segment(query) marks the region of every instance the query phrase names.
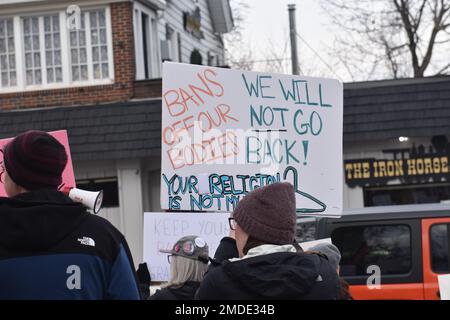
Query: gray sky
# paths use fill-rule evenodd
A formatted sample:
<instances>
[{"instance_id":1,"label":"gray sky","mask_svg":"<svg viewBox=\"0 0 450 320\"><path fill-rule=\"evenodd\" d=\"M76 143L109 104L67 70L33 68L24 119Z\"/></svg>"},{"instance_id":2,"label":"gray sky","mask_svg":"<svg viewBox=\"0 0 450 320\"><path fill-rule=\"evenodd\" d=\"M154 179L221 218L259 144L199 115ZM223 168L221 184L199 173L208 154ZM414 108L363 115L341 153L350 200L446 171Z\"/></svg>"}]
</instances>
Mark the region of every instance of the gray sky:
<instances>
[{"instance_id":1,"label":"gray sky","mask_svg":"<svg viewBox=\"0 0 450 320\"><path fill-rule=\"evenodd\" d=\"M279 58L290 59L289 23L287 5L294 2L296 6L297 33L314 49L315 53L302 41L298 38L299 58L303 74L310 76L323 76L348 80L347 75L336 67L332 67L331 59L329 52L333 45L334 35L329 17L320 6L318 0L244 0L250 7L245 13L245 22L242 30L243 40L252 48L252 60ZM266 63L255 63L255 71L269 71ZM286 60L284 64L284 72L291 72L290 61ZM331 67L332 72L327 64ZM276 52L276 54L269 53Z\"/></svg>"},{"instance_id":2,"label":"gray sky","mask_svg":"<svg viewBox=\"0 0 450 320\"><path fill-rule=\"evenodd\" d=\"M250 7L244 11L244 23L241 29L244 45L236 48L228 46L232 52L245 53L245 48L251 48L251 55L250 60L281 59L282 65L274 65L274 61L253 63L252 70L257 71L291 73L289 29L288 11L287 6L291 3L296 4L297 31L302 40L298 39L299 57L302 75L333 78L348 82L369 79L383 79L392 77L392 71L384 62L374 65L369 56L364 56L357 52L350 51L339 43L337 39L347 39L351 36L354 42L360 36L354 33L350 35L345 31L338 28L332 24L330 14L321 7L322 0L230 0L244 2ZM448 62L448 53L450 49L450 42L434 46L432 59L424 76L432 76L441 70ZM422 23L421 36L424 42L419 50L419 58L422 59L426 43L429 39L431 25L424 23L431 20L431 15ZM410 67L409 54L405 54L405 61L401 66L407 74ZM352 76L340 58L357 65L361 71L356 70L355 65L350 65ZM369 49L376 54L384 55L383 48L374 46ZM443 42L446 38L445 33L441 32L436 40ZM399 32L396 36L400 39L403 35ZM339 56L335 54L339 51Z\"/></svg>"}]
</instances>

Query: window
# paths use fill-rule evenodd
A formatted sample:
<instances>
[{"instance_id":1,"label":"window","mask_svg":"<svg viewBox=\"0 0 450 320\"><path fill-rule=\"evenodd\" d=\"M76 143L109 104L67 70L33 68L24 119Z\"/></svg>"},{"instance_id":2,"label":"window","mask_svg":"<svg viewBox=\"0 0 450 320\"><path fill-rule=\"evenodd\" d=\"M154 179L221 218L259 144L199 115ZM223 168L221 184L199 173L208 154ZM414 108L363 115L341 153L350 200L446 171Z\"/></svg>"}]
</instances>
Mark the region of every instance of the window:
<instances>
[{"instance_id":1,"label":"window","mask_svg":"<svg viewBox=\"0 0 450 320\"><path fill-rule=\"evenodd\" d=\"M178 48L178 39L179 35L176 31L171 25L167 23L166 26L166 40L168 41L168 45L170 49L170 58L169 60L166 53L166 57L162 56L163 61L164 59L172 61L179 61ZM161 50L162 52L162 47Z\"/></svg>"},{"instance_id":2,"label":"window","mask_svg":"<svg viewBox=\"0 0 450 320\"><path fill-rule=\"evenodd\" d=\"M208 50L207 55L208 63L207 61L208 66L221 66L220 57L220 55L214 52L209 51Z\"/></svg>"},{"instance_id":3,"label":"window","mask_svg":"<svg viewBox=\"0 0 450 320\"><path fill-rule=\"evenodd\" d=\"M45 54L47 83L59 83L63 81L62 69L61 46L60 23L58 15L44 17L44 28Z\"/></svg>"},{"instance_id":4,"label":"window","mask_svg":"<svg viewBox=\"0 0 450 320\"><path fill-rule=\"evenodd\" d=\"M430 244L431 262L432 270L436 273L450 273L449 244L449 238L450 224L436 224L431 227L430 232Z\"/></svg>"},{"instance_id":5,"label":"window","mask_svg":"<svg viewBox=\"0 0 450 320\"><path fill-rule=\"evenodd\" d=\"M107 27L105 9L93 11L82 12L80 19L80 28L77 30L71 30L70 35L71 76L73 82L82 81L91 81L107 79L110 77L110 70Z\"/></svg>"},{"instance_id":6,"label":"window","mask_svg":"<svg viewBox=\"0 0 450 320\"><path fill-rule=\"evenodd\" d=\"M182 45L181 34L179 33L177 33L177 44L178 60L180 62L182 62Z\"/></svg>"},{"instance_id":7,"label":"window","mask_svg":"<svg viewBox=\"0 0 450 320\"><path fill-rule=\"evenodd\" d=\"M39 18L34 17L32 18L23 18L24 45L25 59L26 83L27 85L42 84L41 54L39 31Z\"/></svg>"},{"instance_id":8,"label":"window","mask_svg":"<svg viewBox=\"0 0 450 320\"><path fill-rule=\"evenodd\" d=\"M198 49L194 49L191 53L190 58L190 64L202 65L202 62L203 58L199 50Z\"/></svg>"},{"instance_id":9,"label":"window","mask_svg":"<svg viewBox=\"0 0 450 320\"><path fill-rule=\"evenodd\" d=\"M151 43L150 35L148 30L150 25L149 22L149 17L146 13L141 13L141 18L142 26L141 24L142 32L143 53L144 63L144 75L146 79L148 79L151 71L150 69L151 67L150 61L151 59L149 56L151 49L150 47Z\"/></svg>"},{"instance_id":10,"label":"window","mask_svg":"<svg viewBox=\"0 0 450 320\"><path fill-rule=\"evenodd\" d=\"M136 63L136 79L139 80L160 77L160 46L158 34L158 29L156 12L135 2L134 18Z\"/></svg>"},{"instance_id":11,"label":"window","mask_svg":"<svg viewBox=\"0 0 450 320\"><path fill-rule=\"evenodd\" d=\"M105 14L104 9L99 11L94 11L89 13L90 21L90 34L91 38L93 70L94 74L94 79L104 79L109 77L108 57L107 34Z\"/></svg>"},{"instance_id":12,"label":"window","mask_svg":"<svg viewBox=\"0 0 450 320\"><path fill-rule=\"evenodd\" d=\"M77 188L89 191L98 191L103 190L103 200L102 207L106 208L111 207L119 207L118 182L117 178L103 178L101 179L96 179L80 180L76 181Z\"/></svg>"},{"instance_id":13,"label":"window","mask_svg":"<svg viewBox=\"0 0 450 320\"><path fill-rule=\"evenodd\" d=\"M68 29L66 23L68 16L65 11L51 12L47 14L15 16L10 18L0 18L0 92L4 90L11 90L44 89L49 86L54 87L67 87L73 84L98 84L110 83L113 78L113 61L109 7L81 11L80 24L77 29Z\"/></svg>"},{"instance_id":14,"label":"window","mask_svg":"<svg viewBox=\"0 0 450 320\"><path fill-rule=\"evenodd\" d=\"M411 232L409 226L405 225L384 225L376 226L373 225L369 226L344 227L334 230L331 235L333 243L340 249L342 255L341 264L341 276L367 276L367 268L371 265L376 265L380 267L382 275L397 275L409 273L412 267Z\"/></svg>"},{"instance_id":15,"label":"window","mask_svg":"<svg viewBox=\"0 0 450 320\"><path fill-rule=\"evenodd\" d=\"M0 19L0 89L5 88L12 87L16 86L17 82L16 66L15 49L14 28L13 23L13 19Z\"/></svg>"},{"instance_id":16,"label":"window","mask_svg":"<svg viewBox=\"0 0 450 320\"><path fill-rule=\"evenodd\" d=\"M207 54L207 65L209 66L213 66L214 64L216 59L215 59L216 57L214 53L210 51L208 51Z\"/></svg>"},{"instance_id":17,"label":"window","mask_svg":"<svg viewBox=\"0 0 450 320\"><path fill-rule=\"evenodd\" d=\"M78 30L74 30L70 31L70 45L71 67L71 77L73 82L80 81L86 81L89 79L88 72L88 64L87 53L88 51L86 38L85 15L82 14L80 18L80 27Z\"/></svg>"},{"instance_id":18,"label":"window","mask_svg":"<svg viewBox=\"0 0 450 320\"><path fill-rule=\"evenodd\" d=\"M23 43L25 60L26 86L63 82L62 72L61 51L60 24L59 15L49 15L51 16L29 17L22 18L23 36Z\"/></svg>"}]
</instances>

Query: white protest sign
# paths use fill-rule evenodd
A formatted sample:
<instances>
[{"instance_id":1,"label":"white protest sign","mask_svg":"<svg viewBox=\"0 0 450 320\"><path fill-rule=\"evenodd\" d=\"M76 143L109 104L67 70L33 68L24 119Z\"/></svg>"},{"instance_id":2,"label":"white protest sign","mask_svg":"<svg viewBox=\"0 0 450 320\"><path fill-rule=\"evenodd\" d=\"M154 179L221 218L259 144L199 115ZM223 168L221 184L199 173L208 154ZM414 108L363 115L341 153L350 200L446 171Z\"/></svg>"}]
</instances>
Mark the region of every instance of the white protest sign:
<instances>
[{"instance_id":1,"label":"white protest sign","mask_svg":"<svg viewBox=\"0 0 450 320\"><path fill-rule=\"evenodd\" d=\"M440 296L441 300L450 300L450 274L445 274L447 275L438 275L438 279Z\"/></svg>"},{"instance_id":2,"label":"white protest sign","mask_svg":"<svg viewBox=\"0 0 450 320\"><path fill-rule=\"evenodd\" d=\"M168 254L159 252L160 249L166 249L171 250L176 241L184 236L195 235L203 238L208 245L210 257L213 257L218 246L222 238L229 235L229 227L228 220L229 214L225 213L144 213L144 250L143 257L149 268L152 281L168 281L170 276L170 266L167 259Z\"/></svg>"},{"instance_id":3,"label":"white protest sign","mask_svg":"<svg viewBox=\"0 0 450 320\"><path fill-rule=\"evenodd\" d=\"M311 249L311 248L315 246L323 243L332 244L332 242L331 238L326 238L324 239L316 240L299 243L300 247L304 250L302 251L307 251Z\"/></svg>"},{"instance_id":4,"label":"white protest sign","mask_svg":"<svg viewBox=\"0 0 450 320\"><path fill-rule=\"evenodd\" d=\"M338 80L252 72L175 63L163 63L162 125L162 154L161 207L165 209L199 211L233 211L241 197L258 187L280 181L287 181L295 185L297 214L340 217L342 211L343 165L342 156L343 112L343 85ZM199 183L199 175L207 173L207 189L203 177Z\"/></svg>"}]
</instances>

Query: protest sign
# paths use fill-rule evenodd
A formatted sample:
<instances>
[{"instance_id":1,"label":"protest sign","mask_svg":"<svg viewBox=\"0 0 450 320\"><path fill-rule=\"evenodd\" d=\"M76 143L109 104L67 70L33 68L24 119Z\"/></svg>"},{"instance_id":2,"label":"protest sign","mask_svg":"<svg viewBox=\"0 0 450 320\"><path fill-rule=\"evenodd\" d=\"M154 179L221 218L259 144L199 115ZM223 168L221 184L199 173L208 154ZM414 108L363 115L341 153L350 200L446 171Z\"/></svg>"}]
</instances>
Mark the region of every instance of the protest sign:
<instances>
[{"instance_id":1,"label":"protest sign","mask_svg":"<svg viewBox=\"0 0 450 320\"><path fill-rule=\"evenodd\" d=\"M160 249L172 249L173 245L181 238L188 235L195 235L203 238L206 242L209 248L209 255L213 256L222 238L229 235L229 227L228 220L229 214L225 213L208 214L196 213L144 213L144 250L143 257L148 266L151 275L152 281L168 281L170 276L170 266L167 259L167 254L159 252Z\"/></svg>"},{"instance_id":2,"label":"protest sign","mask_svg":"<svg viewBox=\"0 0 450 320\"><path fill-rule=\"evenodd\" d=\"M66 130L61 130L59 131L49 132L52 136L56 138L65 147L68 159L67 164L62 177L63 182L61 187L76 187L70 150L68 139L67 132ZM14 138L9 138L5 139L0 139L0 165L4 167L3 160L3 149L7 143L11 141ZM7 197L7 195L4 189L3 178L3 172L0 181L0 196Z\"/></svg>"},{"instance_id":3,"label":"protest sign","mask_svg":"<svg viewBox=\"0 0 450 320\"><path fill-rule=\"evenodd\" d=\"M441 300L450 300L450 274L445 274L447 275L438 275L438 279L440 296Z\"/></svg>"},{"instance_id":4,"label":"protest sign","mask_svg":"<svg viewBox=\"0 0 450 320\"><path fill-rule=\"evenodd\" d=\"M342 156L343 84L336 80L276 74L260 73L175 63L164 63L163 71L162 118L162 151L161 208L173 210L208 211L233 211L240 198L257 187L280 181L288 181L294 185L296 192L297 213L306 215L341 216L343 179Z\"/></svg>"},{"instance_id":5,"label":"protest sign","mask_svg":"<svg viewBox=\"0 0 450 320\"><path fill-rule=\"evenodd\" d=\"M324 238L326 239L322 239L310 241L299 243L300 247L304 250L302 251L307 251L311 249L311 248L320 244L332 244L332 242L331 238Z\"/></svg>"}]
</instances>

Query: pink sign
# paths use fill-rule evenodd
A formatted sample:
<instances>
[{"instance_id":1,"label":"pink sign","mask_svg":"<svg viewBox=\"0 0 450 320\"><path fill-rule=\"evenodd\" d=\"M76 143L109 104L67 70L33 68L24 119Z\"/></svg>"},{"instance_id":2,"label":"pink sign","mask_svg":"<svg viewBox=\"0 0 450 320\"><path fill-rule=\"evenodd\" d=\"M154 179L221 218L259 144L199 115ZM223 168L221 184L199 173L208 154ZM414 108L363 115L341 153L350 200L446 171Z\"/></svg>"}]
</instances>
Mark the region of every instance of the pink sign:
<instances>
[{"instance_id":1,"label":"pink sign","mask_svg":"<svg viewBox=\"0 0 450 320\"><path fill-rule=\"evenodd\" d=\"M65 169L63 173L63 182L61 187L76 187L75 180L72 162L70 149L68 139L67 130L61 130L59 131L49 132L52 136L56 138L60 143L64 145L68 157L68 161ZM3 165L3 149L6 144L14 138L8 138L6 139L0 139L0 165L4 166ZM3 179L0 179L0 196L7 197L5 190L4 191Z\"/></svg>"}]
</instances>

